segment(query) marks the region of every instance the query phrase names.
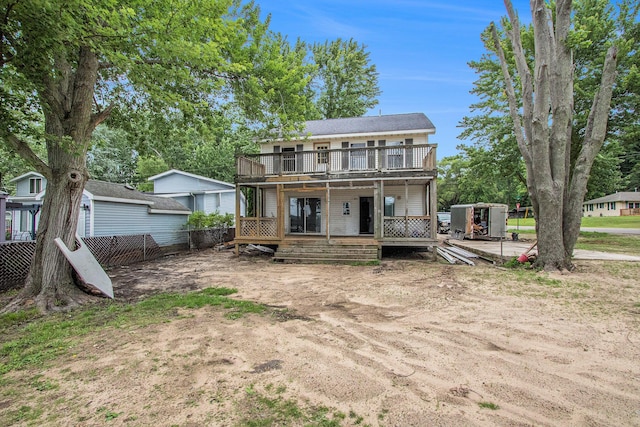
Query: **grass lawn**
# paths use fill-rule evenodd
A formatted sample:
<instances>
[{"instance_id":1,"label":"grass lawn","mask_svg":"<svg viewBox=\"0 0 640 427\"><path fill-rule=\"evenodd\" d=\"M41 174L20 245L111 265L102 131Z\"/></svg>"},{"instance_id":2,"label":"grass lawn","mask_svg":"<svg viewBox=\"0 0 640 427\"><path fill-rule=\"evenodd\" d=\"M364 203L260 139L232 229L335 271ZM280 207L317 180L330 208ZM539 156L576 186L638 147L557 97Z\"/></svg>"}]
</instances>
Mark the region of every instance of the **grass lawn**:
<instances>
[{"instance_id":1,"label":"grass lawn","mask_svg":"<svg viewBox=\"0 0 640 427\"><path fill-rule=\"evenodd\" d=\"M581 227L604 228L640 228L640 216L625 216L623 217L582 217ZM536 221L532 218L528 218L524 219L508 219L508 227L515 227L519 224L521 226L534 226Z\"/></svg>"},{"instance_id":2,"label":"grass lawn","mask_svg":"<svg viewBox=\"0 0 640 427\"><path fill-rule=\"evenodd\" d=\"M634 235L624 235L595 232L581 231L578 240L576 244L575 249L591 250L604 252L636 255L640 253L640 236ZM528 230L518 229L510 224L508 231L509 235L513 232L517 232L521 235L526 235L527 238L533 238L535 235L535 230L531 229Z\"/></svg>"}]
</instances>

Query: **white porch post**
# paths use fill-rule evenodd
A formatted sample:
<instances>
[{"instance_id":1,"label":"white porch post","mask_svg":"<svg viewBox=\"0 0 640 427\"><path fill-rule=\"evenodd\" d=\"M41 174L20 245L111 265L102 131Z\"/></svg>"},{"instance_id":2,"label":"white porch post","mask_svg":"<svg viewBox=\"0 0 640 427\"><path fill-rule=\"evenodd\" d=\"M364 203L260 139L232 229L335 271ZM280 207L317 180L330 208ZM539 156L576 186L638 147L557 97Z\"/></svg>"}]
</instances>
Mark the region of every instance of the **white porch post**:
<instances>
[{"instance_id":1,"label":"white porch post","mask_svg":"<svg viewBox=\"0 0 640 427\"><path fill-rule=\"evenodd\" d=\"M331 206L330 199L330 185L328 181L325 185L326 185L326 236L327 240L330 240L330 223L331 225L330 216L330 210Z\"/></svg>"}]
</instances>

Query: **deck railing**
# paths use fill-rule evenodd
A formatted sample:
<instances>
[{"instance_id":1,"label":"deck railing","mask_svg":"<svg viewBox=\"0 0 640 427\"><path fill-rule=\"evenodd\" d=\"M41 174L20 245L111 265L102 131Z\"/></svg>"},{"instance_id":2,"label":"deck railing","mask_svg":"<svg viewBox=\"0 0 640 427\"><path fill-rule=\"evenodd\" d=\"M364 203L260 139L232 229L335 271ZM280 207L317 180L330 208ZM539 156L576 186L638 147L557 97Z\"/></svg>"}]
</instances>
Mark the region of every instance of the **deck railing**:
<instances>
[{"instance_id":1,"label":"deck railing","mask_svg":"<svg viewBox=\"0 0 640 427\"><path fill-rule=\"evenodd\" d=\"M390 239L427 239L431 238L431 216L412 216L384 217L383 238ZM277 222L277 218L271 217L242 217L240 220L240 225L236 230L236 238L244 238L248 237L259 238L278 238Z\"/></svg>"},{"instance_id":2,"label":"deck railing","mask_svg":"<svg viewBox=\"0 0 640 427\"><path fill-rule=\"evenodd\" d=\"M278 237L277 218L273 217L240 217L240 225L236 230L236 237L242 238L243 237L269 238L274 237Z\"/></svg>"},{"instance_id":3,"label":"deck railing","mask_svg":"<svg viewBox=\"0 0 640 427\"><path fill-rule=\"evenodd\" d=\"M414 145L375 147L306 151L289 151L277 153L250 155L239 157L237 163L237 173L239 177L260 177L274 175L329 174L377 171L412 170L433 170L436 166L436 145Z\"/></svg>"},{"instance_id":4,"label":"deck railing","mask_svg":"<svg viewBox=\"0 0 640 427\"><path fill-rule=\"evenodd\" d=\"M383 238L418 238L422 239L431 237L431 216L416 216L388 217L384 216Z\"/></svg>"}]
</instances>

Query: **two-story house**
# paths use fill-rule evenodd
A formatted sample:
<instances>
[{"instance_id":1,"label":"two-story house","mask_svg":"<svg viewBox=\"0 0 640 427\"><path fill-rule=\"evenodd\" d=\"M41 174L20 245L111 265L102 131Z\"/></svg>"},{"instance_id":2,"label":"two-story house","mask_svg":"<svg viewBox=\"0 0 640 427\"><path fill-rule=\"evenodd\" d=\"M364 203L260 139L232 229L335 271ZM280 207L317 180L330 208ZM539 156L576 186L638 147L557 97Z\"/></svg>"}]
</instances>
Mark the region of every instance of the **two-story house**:
<instances>
[{"instance_id":1,"label":"two-story house","mask_svg":"<svg viewBox=\"0 0 640 427\"><path fill-rule=\"evenodd\" d=\"M323 252L325 259L344 260L350 258L361 260L380 258L383 246L432 247L437 244L436 145L429 143L429 136L435 133L435 127L423 113L406 114L308 121L300 137L292 140L277 140L262 144L260 155L238 157L236 182L238 190L236 200L236 253L242 244L257 244L277 246L276 259L321 258ZM247 198L246 216L240 213L240 194Z\"/></svg>"}]
</instances>

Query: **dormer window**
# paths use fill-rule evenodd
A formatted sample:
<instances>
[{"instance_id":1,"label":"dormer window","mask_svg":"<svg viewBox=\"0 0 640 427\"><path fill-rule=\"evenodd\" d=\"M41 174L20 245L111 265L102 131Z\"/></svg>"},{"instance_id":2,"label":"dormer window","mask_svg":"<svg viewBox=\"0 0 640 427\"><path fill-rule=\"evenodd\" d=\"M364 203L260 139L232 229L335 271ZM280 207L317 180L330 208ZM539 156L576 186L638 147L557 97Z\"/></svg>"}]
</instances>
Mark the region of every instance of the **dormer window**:
<instances>
[{"instance_id":1,"label":"dormer window","mask_svg":"<svg viewBox=\"0 0 640 427\"><path fill-rule=\"evenodd\" d=\"M30 194L37 194L41 192L42 190L42 179L40 178L30 178L29 182L30 186Z\"/></svg>"}]
</instances>

